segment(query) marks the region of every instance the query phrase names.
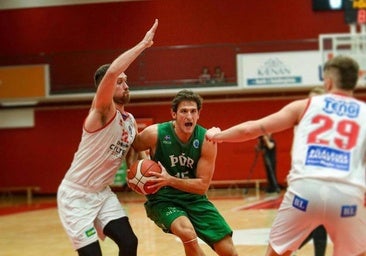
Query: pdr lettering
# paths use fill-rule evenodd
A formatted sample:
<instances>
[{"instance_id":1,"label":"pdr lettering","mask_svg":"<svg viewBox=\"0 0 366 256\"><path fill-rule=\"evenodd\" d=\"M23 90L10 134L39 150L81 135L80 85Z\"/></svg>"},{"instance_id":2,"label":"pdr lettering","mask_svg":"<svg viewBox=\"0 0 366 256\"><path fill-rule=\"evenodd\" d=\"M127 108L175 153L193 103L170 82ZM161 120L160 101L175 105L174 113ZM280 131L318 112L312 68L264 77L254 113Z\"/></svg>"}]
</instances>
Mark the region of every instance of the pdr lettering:
<instances>
[{"instance_id":1,"label":"pdr lettering","mask_svg":"<svg viewBox=\"0 0 366 256\"><path fill-rule=\"evenodd\" d=\"M185 166L190 168L193 169L194 160L191 158L184 155L186 154L183 154L179 156L170 155L171 167L173 167L177 165L178 163L181 166Z\"/></svg>"}]
</instances>

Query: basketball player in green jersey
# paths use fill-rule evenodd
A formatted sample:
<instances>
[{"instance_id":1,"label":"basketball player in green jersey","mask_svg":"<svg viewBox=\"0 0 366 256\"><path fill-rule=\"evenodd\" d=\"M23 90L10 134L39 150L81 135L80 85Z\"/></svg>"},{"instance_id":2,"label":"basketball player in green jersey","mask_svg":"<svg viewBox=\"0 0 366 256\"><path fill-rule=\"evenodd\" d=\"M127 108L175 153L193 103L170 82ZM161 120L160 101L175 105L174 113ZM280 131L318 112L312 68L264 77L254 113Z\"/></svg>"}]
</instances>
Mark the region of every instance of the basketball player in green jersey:
<instances>
[{"instance_id":1,"label":"basketball player in green jersey","mask_svg":"<svg viewBox=\"0 0 366 256\"><path fill-rule=\"evenodd\" d=\"M219 255L238 255L232 240L232 230L213 204L208 199L206 194L214 172L217 149L217 145L206 140L205 137L206 129L197 124L202 106L202 98L197 94L189 90L180 90L172 101L171 110L172 120L167 122L152 125L144 129L135 139L133 146L136 151L149 150L151 159L159 162L163 167L162 173L153 173L157 178L155 184L150 187L157 192L148 196L145 205L147 216L157 224L164 232L172 233L180 238L184 246L185 254L199 256L204 254L198 243L197 236L205 242Z\"/></svg>"}]
</instances>

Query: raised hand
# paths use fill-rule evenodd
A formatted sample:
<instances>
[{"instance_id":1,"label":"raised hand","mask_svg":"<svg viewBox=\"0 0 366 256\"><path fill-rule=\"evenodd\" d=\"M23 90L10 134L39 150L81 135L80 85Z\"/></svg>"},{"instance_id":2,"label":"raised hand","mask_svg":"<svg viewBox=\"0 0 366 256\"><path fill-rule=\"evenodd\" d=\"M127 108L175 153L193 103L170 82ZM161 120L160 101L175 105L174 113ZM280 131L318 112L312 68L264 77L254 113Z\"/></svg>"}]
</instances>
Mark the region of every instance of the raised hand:
<instances>
[{"instance_id":1,"label":"raised hand","mask_svg":"<svg viewBox=\"0 0 366 256\"><path fill-rule=\"evenodd\" d=\"M145 45L147 47L151 47L153 44L154 43L153 40L156 30L158 26L158 19L155 19L155 21L153 25L150 29L146 34L143 40L142 41Z\"/></svg>"}]
</instances>

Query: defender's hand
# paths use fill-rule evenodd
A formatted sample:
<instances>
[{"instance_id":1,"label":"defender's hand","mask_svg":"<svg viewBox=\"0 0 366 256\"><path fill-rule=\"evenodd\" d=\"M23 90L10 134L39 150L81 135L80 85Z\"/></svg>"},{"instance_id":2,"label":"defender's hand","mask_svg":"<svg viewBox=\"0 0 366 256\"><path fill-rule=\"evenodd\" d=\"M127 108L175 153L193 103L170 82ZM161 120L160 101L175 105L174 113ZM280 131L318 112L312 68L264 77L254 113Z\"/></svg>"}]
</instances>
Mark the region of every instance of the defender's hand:
<instances>
[{"instance_id":1,"label":"defender's hand","mask_svg":"<svg viewBox=\"0 0 366 256\"><path fill-rule=\"evenodd\" d=\"M213 127L211 128L206 131L206 135L205 136L208 141L211 141L220 143L223 142L215 138L215 135L220 132L221 132L221 129L218 127Z\"/></svg>"},{"instance_id":2,"label":"defender's hand","mask_svg":"<svg viewBox=\"0 0 366 256\"><path fill-rule=\"evenodd\" d=\"M143 40L142 39L142 43L144 43L146 47L147 48L152 46L154 42L153 41L154 36L157 28L158 26L158 19L155 19L155 21L153 25L150 29L146 34Z\"/></svg>"}]
</instances>

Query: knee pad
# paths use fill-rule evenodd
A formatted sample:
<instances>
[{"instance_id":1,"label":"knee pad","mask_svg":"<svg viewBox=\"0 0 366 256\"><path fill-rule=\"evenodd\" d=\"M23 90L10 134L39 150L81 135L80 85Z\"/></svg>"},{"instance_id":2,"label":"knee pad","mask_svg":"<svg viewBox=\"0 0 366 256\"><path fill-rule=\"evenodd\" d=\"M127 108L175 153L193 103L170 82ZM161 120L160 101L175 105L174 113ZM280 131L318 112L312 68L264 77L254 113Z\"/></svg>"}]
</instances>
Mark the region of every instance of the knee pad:
<instances>
[{"instance_id":1,"label":"knee pad","mask_svg":"<svg viewBox=\"0 0 366 256\"><path fill-rule=\"evenodd\" d=\"M97 241L92 243L77 250L79 256L102 256L102 254L99 242Z\"/></svg>"},{"instance_id":2,"label":"knee pad","mask_svg":"<svg viewBox=\"0 0 366 256\"><path fill-rule=\"evenodd\" d=\"M137 254L137 250L138 240L132 229L132 228L127 217L123 217L112 221L107 224L103 231L105 235L111 238L118 246L120 251L119 256L134 256Z\"/></svg>"}]
</instances>

